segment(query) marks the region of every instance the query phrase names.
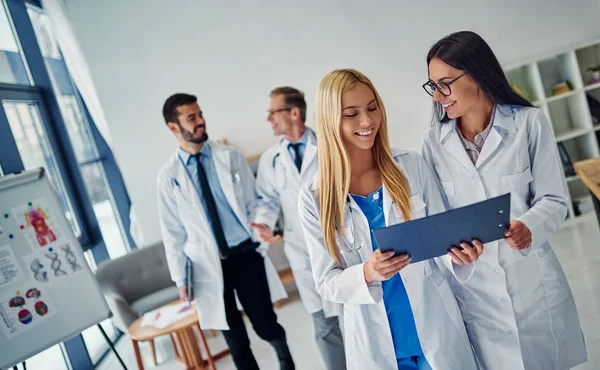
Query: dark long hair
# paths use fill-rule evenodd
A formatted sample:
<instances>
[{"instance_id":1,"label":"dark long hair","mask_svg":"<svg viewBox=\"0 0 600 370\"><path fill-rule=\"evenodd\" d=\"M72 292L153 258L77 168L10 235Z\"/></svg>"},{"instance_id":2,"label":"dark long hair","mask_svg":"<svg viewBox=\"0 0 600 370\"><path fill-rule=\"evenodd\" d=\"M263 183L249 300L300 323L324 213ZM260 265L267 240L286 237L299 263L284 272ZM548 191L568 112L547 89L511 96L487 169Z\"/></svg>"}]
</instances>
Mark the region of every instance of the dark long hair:
<instances>
[{"instance_id":1,"label":"dark long hair","mask_svg":"<svg viewBox=\"0 0 600 370\"><path fill-rule=\"evenodd\" d=\"M506 77L495 55L487 43L476 33L469 31L462 31L448 35L432 46L427 56L427 66L434 57L457 69L467 72L476 82L493 104L500 104L526 106L531 107L531 103L512 90ZM449 121L448 117L440 103L433 102L433 122L440 122L444 123Z\"/></svg>"}]
</instances>

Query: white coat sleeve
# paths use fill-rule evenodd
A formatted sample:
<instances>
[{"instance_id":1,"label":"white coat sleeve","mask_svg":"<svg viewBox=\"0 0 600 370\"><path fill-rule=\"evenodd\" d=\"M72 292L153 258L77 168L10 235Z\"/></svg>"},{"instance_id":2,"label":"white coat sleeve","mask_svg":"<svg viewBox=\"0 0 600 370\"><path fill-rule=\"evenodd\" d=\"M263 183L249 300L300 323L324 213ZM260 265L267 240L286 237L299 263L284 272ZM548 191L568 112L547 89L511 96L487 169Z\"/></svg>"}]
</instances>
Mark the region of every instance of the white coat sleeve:
<instances>
[{"instance_id":1,"label":"white coat sleeve","mask_svg":"<svg viewBox=\"0 0 600 370\"><path fill-rule=\"evenodd\" d=\"M257 204L257 198L255 186L255 176L244 156L238 149L232 149L232 154L234 159L234 163L239 175L243 191L244 203L245 203L247 220L250 221L254 220ZM260 246L257 250L264 258L267 254L268 246L263 243ZM255 231L247 225L247 229L251 234L252 240L257 241L257 239Z\"/></svg>"},{"instance_id":2,"label":"white coat sleeve","mask_svg":"<svg viewBox=\"0 0 600 370\"><path fill-rule=\"evenodd\" d=\"M432 170L432 162L427 163L427 159L431 160L432 157L424 141L423 146L423 153L427 152L427 156L419 157L418 165L420 178L423 189L423 194L424 200L427 205L427 217L447 210L447 204L445 200L438 180ZM463 283L469 280L473 273L475 268L474 264L462 265L455 264L450 256L444 255L435 259L441 269L448 269L455 277L458 282Z\"/></svg>"},{"instance_id":3,"label":"white coat sleeve","mask_svg":"<svg viewBox=\"0 0 600 370\"><path fill-rule=\"evenodd\" d=\"M275 185L275 175L272 163L272 156L267 153L261 156L259 163L256 181L257 204L254 221L255 223L267 225L271 230L274 230L280 211L279 193Z\"/></svg>"},{"instance_id":4,"label":"white coat sleeve","mask_svg":"<svg viewBox=\"0 0 600 370\"><path fill-rule=\"evenodd\" d=\"M243 191L245 205L247 213L247 220L254 220L254 214L256 209L257 201L255 185L255 176L244 156L238 149L231 149L234 156L235 163L235 167L238 171Z\"/></svg>"},{"instance_id":5,"label":"white coat sleeve","mask_svg":"<svg viewBox=\"0 0 600 370\"><path fill-rule=\"evenodd\" d=\"M327 301L345 304L377 304L383 299L383 292L379 281L369 286L365 281L363 269L364 262L344 269L338 266L326 250L323 233L322 234L316 203L309 190L310 182L301 189L299 196L299 213L306 240L317 292Z\"/></svg>"},{"instance_id":6,"label":"white coat sleeve","mask_svg":"<svg viewBox=\"0 0 600 370\"><path fill-rule=\"evenodd\" d=\"M566 219L568 199L561 175L563 171L558 158L557 147L548 121L541 110L536 112L530 125L528 135L528 148L533 181L529 183L530 191L530 209L517 219L523 222L530 230L532 234L531 250L546 243L551 236L557 231L560 225Z\"/></svg>"},{"instance_id":7,"label":"white coat sleeve","mask_svg":"<svg viewBox=\"0 0 600 370\"><path fill-rule=\"evenodd\" d=\"M159 176L157 181L158 199L158 211L159 221L167 262L172 280L179 286L186 284L186 269L185 269L187 257L184 253L183 248L184 244L187 239L187 234L183 225L180 220L177 210L176 200L174 195L177 190L173 179L169 179Z\"/></svg>"}]
</instances>

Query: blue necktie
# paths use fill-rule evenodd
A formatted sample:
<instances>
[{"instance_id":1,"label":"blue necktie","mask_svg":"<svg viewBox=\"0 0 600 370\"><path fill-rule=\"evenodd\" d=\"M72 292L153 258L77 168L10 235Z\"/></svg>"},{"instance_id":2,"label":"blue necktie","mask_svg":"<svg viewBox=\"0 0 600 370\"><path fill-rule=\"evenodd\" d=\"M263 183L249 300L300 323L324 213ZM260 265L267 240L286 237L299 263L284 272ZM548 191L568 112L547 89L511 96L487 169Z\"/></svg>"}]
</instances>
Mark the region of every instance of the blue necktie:
<instances>
[{"instance_id":1,"label":"blue necktie","mask_svg":"<svg viewBox=\"0 0 600 370\"><path fill-rule=\"evenodd\" d=\"M205 201L208 214L213 232L215 238L222 257L227 257L229 251L228 244L226 240L220 218L218 214L216 203L209 184L206 172L200 160L200 152L194 155L197 161L198 177L203 197Z\"/></svg>"},{"instance_id":2,"label":"blue necktie","mask_svg":"<svg viewBox=\"0 0 600 370\"><path fill-rule=\"evenodd\" d=\"M301 171L302 163L302 159L300 155L300 145L302 145L302 143L291 143L287 146L290 147L294 152L295 156L294 160L295 166L297 167L299 174Z\"/></svg>"}]
</instances>

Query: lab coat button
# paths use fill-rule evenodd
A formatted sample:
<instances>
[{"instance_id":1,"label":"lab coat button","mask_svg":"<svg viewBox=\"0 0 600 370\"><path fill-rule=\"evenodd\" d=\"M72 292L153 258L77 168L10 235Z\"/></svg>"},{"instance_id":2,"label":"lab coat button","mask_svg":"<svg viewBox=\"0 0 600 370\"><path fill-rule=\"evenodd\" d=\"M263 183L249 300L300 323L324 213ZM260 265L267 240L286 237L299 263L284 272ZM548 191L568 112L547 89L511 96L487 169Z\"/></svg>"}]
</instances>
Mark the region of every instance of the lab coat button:
<instances>
[{"instance_id":1,"label":"lab coat button","mask_svg":"<svg viewBox=\"0 0 600 370\"><path fill-rule=\"evenodd\" d=\"M500 274L502 270L500 270L502 269L498 267L497 269L496 267L494 271L498 274Z\"/></svg>"},{"instance_id":2,"label":"lab coat button","mask_svg":"<svg viewBox=\"0 0 600 370\"><path fill-rule=\"evenodd\" d=\"M507 299L505 298L501 298L501 302L504 303L508 302L507 301Z\"/></svg>"},{"instance_id":3,"label":"lab coat button","mask_svg":"<svg viewBox=\"0 0 600 370\"><path fill-rule=\"evenodd\" d=\"M512 330L509 330L508 333L511 337L514 333Z\"/></svg>"}]
</instances>

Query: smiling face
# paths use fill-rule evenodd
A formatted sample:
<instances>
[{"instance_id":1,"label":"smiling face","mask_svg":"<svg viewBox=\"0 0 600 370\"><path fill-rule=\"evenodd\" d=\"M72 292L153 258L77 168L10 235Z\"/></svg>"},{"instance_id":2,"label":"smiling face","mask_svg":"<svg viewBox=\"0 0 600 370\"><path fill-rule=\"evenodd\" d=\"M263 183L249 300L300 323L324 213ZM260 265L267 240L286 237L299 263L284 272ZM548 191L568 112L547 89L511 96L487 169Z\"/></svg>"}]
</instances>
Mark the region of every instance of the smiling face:
<instances>
[{"instance_id":1,"label":"smiling face","mask_svg":"<svg viewBox=\"0 0 600 370\"><path fill-rule=\"evenodd\" d=\"M444 88L436 89L433 95L433 101L441 104L449 119L455 119L465 115L480 103L484 95L476 81L468 74L464 74L464 71L455 68L449 65L438 58L432 58L429 64L429 77L431 81L438 84Z\"/></svg>"},{"instance_id":2,"label":"smiling face","mask_svg":"<svg viewBox=\"0 0 600 370\"><path fill-rule=\"evenodd\" d=\"M342 113L340 125L342 140L347 148L353 147L359 149L367 150L372 148L382 120L382 116L380 108L373 92L366 84L358 82L350 89L342 94Z\"/></svg>"},{"instance_id":3,"label":"smiling face","mask_svg":"<svg viewBox=\"0 0 600 370\"><path fill-rule=\"evenodd\" d=\"M168 125L169 129L173 132L181 143L184 142L195 144L201 144L208 140L208 135L206 129L206 122L203 117L203 113L197 103L187 104L179 106L176 108L178 115L178 122L169 122Z\"/></svg>"},{"instance_id":4,"label":"smiling face","mask_svg":"<svg viewBox=\"0 0 600 370\"><path fill-rule=\"evenodd\" d=\"M287 107L285 103L285 95L279 94L271 97L268 113L267 120L271 125L273 131L273 135L277 136L289 134L292 128L294 119L291 108Z\"/></svg>"}]
</instances>

